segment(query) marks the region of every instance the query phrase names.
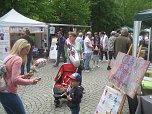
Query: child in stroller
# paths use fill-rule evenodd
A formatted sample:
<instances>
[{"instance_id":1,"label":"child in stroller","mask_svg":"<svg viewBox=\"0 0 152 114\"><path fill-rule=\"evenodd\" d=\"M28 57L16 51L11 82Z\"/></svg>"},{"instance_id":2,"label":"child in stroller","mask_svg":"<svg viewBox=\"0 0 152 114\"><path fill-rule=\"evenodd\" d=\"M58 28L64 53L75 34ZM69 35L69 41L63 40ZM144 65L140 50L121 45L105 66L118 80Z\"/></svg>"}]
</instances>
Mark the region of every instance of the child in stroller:
<instances>
[{"instance_id":1,"label":"child in stroller","mask_svg":"<svg viewBox=\"0 0 152 114\"><path fill-rule=\"evenodd\" d=\"M53 88L54 96L55 100L54 101L56 107L57 107L61 104L60 103L59 99L62 98L67 98L67 90L70 84L70 82L69 75L70 77L73 73L77 72L77 68L72 64L64 63L60 68L54 80L55 80L55 83Z\"/></svg>"}]
</instances>

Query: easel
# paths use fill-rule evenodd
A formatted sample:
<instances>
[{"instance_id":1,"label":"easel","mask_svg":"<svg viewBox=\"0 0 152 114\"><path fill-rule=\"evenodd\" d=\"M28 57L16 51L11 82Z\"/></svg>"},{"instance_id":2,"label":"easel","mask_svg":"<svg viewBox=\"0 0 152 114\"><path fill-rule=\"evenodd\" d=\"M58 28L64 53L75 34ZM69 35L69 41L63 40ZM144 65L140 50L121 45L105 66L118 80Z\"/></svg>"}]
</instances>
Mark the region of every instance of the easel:
<instances>
[{"instance_id":1,"label":"easel","mask_svg":"<svg viewBox=\"0 0 152 114\"><path fill-rule=\"evenodd\" d=\"M119 108L118 114L121 114L123 109L124 104L126 99L126 95L124 91L117 87L116 85L112 84L112 87L124 94L122 102ZM137 57L137 59L140 55L140 51L141 52L142 45L141 44L138 50ZM127 53L129 55L132 48L132 44L131 44Z\"/></svg>"}]
</instances>

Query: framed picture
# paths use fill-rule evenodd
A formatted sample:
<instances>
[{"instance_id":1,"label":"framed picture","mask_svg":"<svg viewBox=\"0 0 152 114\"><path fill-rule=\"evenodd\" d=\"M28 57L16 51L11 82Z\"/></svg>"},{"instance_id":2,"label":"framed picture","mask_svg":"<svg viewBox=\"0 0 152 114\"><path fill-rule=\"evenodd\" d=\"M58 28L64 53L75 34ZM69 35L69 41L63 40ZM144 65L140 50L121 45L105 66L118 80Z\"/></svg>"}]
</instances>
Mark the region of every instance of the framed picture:
<instances>
[{"instance_id":1,"label":"framed picture","mask_svg":"<svg viewBox=\"0 0 152 114\"><path fill-rule=\"evenodd\" d=\"M103 93L101 97L98 105L97 106L94 114L117 114L122 103L122 99L123 101L124 94L117 90L111 87L107 86L106 86Z\"/></svg>"},{"instance_id":2,"label":"framed picture","mask_svg":"<svg viewBox=\"0 0 152 114\"><path fill-rule=\"evenodd\" d=\"M130 55L129 55L119 52L117 56L115 61L114 62L113 66L110 72L109 79L113 84L121 90L125 92L126 94L132 98L134 97L137 92L138 88L142 81L146 71L148 67L150 62L145 60L142 58L137 58Z\"/></svg>"}]
</instances>

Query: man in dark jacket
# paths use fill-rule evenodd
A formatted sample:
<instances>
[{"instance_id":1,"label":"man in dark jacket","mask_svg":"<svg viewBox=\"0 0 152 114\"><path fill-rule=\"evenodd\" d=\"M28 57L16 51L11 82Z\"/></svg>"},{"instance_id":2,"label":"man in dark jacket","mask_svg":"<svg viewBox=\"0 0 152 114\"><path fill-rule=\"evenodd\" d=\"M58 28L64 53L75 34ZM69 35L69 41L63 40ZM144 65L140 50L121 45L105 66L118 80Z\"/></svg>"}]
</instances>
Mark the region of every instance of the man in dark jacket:
<instances>
[{"instance_id":1,"label":"man in dark jacket","mask_svg":"<svg viewBox=\"0 0 152 114\"><path fill-rule=\"evenodd\" d=\"M27 72L28 74L30 72L32 59L33 55L32 57L32 51L34 46L34 42L31 36L30 37L30 33L29 29L27 29L24 31L24 35L23 38L27 40L31 45L31 48L27 56L27 62L26 66ZM24 62L21 67L21 73L23 76L24 73L24 71L25 67L24 69L25 65Z\"/></svg>"},{"instance_id":2,"label":"man in dark jacket","mask_svg":"<svg viewBox=\"0 0 152 114\"><path fill-rule=\"evenodd\" d=\"M57 59L55 64L54 67L58 67L60 60L61 53L65 64L66 62L65 52L64 48L65 40L64 36L62 36L62 32L58 31L60 32L57 32L57 38L58 36L57 42L56 46L57 44Z\"/></svg>"}]
</instances>

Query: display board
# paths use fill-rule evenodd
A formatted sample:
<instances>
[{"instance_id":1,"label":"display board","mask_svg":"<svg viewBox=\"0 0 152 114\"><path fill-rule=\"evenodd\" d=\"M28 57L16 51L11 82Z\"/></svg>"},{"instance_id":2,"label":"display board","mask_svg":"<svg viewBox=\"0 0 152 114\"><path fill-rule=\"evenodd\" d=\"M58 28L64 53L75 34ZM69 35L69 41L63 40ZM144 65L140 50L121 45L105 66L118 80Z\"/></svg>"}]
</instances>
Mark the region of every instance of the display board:
<instances>
[{"instance_id":1,"label":"display board","mask_svg":"<svg viewBox=\"0 0 152 114\"><path fill-rule=\"evenodd\" d=\"M110 72L109 79L112 83L126 94L132 98L134 97L137 92L137 90L139 86L140 85L146 71L148 67L149 63L149 61L147 61L141 58L134 57L130 55L129 55L119 52L117 56L115 61L114 62L113 66Z\"/></svg>"},{"instance_id":2,"label":"display board","mask_svg":"<svg viewBox=\"0 0 152 114\"><path fill-rule=\"evenodd\" d=\"M108 86L106 86L103 93L101 97L98 105L97 106L94 114L117 114L122 103L123 98L124 96L124 94L115 89Z\"/></svg>"},{"instance_id":3,"label":"display board","mask_svg":"<svg viewBox=\"0 0 152 114\"><path fill-rule=\"evenodd\" d=\"M31 32L29 33L39 33L44 32L44 27L15 27L11 26L10 29L10 33L23 33L25 29L27 29Z\"/></svg>"},{"instance_id":4,"label":"display board","mask_svg":"<svg viewBox=\"0 0 152 114\"><path fill-rule=\"evenodd\" d=\"M55 34L55 27L50 27L49 30L50 28L49 34Z\"/></svg>"},{"instance_id":5,"label":"display board","mask_svg":"<svg viewBox=\"0 0 152 114\"><path fill-rule=\"evenodd\" d=\"M57 40L57 38L52 38L52 43L50 49L49 55L49 59L57 59L57 49L56 51L57 47L57 44L56 46Z\"/></svg>"},{"instance_id":6,"label":"display board","mask_svg":"<svg viewBox=\"0 0 152 114\"><path fill-rule=\"evenodd\" d=\"M10 40L9 27L0 27L0 60L2 60L7 56L10 49Z\"/></svg>"}]
</instances>

